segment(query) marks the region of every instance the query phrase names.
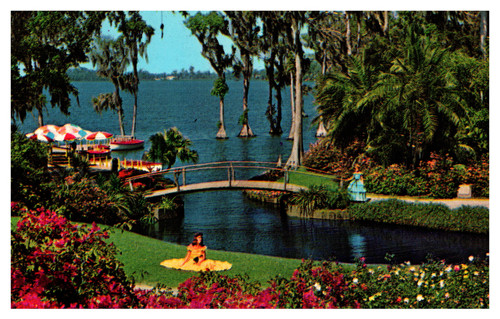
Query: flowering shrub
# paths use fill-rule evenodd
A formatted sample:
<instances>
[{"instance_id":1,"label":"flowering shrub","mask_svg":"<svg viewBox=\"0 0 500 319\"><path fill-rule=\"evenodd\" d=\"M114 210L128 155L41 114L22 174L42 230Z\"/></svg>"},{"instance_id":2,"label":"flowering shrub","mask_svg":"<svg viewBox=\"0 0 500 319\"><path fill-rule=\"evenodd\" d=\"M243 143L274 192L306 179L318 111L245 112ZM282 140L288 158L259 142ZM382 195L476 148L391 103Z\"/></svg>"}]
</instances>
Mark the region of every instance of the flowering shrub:
<instances>
[{"instance_id":1,"label":"flowering shrub","mask_svg":"<svg viewBox=\"0 0 500 319\"><path fill-rule=\"evenodd\" d=\"M441 261L430 261L418 266L413 266L408 262L398 265L394 265L374 267L368 267L364 262L364 257L357 262L357 268L348 275L350 283L348 293L350 298L354 298L360 302L362 308L489 308L489 267L488 258L482 261L470 255L468 264L451 265Z\"/></svg>"},{"instance_id":2,"label":"flowering shrub","mask_svg":"<svg viewBox=\"0 0 500 319\"><path fill-rule=\"evenodd\" d=\"M489 160L487 154L480 159L482 160L475 162L470 166L467 167L467 171L465 175L464 183L472 185L472 193L477 197L489 197Z\"/></svg>"},{"instance_id":3,"label":"flowering shrub","mask_svg":"<svg viewBox=\"0 0 500 319\"><path fill-rule=\"evenodd\" d=\"M91 179L85 178L78 180L73 180L72 177L68 177L63 185L62 183L57 185L53 182L51 201L50 207L73 221L86 222L94 222L111 225L124 221L126 217L120 213L119 206L110 196Z\"/></svg>"},{"instance_id":4,"label":"flowering shrub","mask_svg":"<svg viewBox=\"0 0 500 319\"><path fill-rule=\"evenodd\" d=\"M345 179L352 176L354 160L359 164L364 174L365 185L368 192L379 194L421 196L428 196L434 198L452 198L456 197L459 185L463 183L471 184L474 197L489 197L489 162L487 154L480 160L467 165L458 164L448 155L444 156L432 153L429 160L421 162L417 168L412 170L400 164L393 164L389 166L379 165L371 158L362 156L364 149L364 143L356 142L342 150L334 147L325 139L309 146L309 150L305 155L304 166L332 173L340 178Z\"/></svg>"},{"instance_id":5,"label":"flowering shrub","mask_svg":"<svg viewBox=\"0 0 500 319\"><path fill-rule=\"evenodd\" d=\"M256 190L245 190L244 192L246 196L250 199L263 202L268 202L279 203L282 197L287 195L286 192L278 191Z\"/></svg>"},{"instance_id":6,"label":"flowering shrub","mask_svg":"<svg viewBox=\"0 0 500 319\"><path fill-rule=\"evenodd\" d=\"M291 279L277 278L271 281L271 286L270 291L279 296L278 303L278 308L360 308L360 303L355 299L345 298L346 291L349 289L349 282L344 274L340 272L341 268L337 267L332 267L333 264L324 262L321 266L314 266L313 261L303 261L300 267L294 271Z\"/></svg>"},{"instance_id":7,"label":"flowering shrub","mask_svg":"<svg viewBox=\"0 0 500 319\"><path fill-rule=\"evenodd\" d=\"M331 143L329 143L327 139L323 139L311 145L304 157L304 166L324 171L335 175L344 179L351 177L354 160L362 154L365 147L365 143L357 141L343 150L333 147ZM369 159L363 157L362 162L362 167L365 168L369 166L371 162L369 164Z\"/></svg>"},{"instance_id":8,"label":"flowering shrub","mask_svg":"<svg viewBox=\"0 0 500 319\"><path fill-rule=\"evenodd\" d=\"M489 193L489 165L488 161L484 159L479 162L469 166L459 164L455 164L452 158L448 156L441 156L433 153L429 161L421 162L419 167L413 171L398 164L394 164L386 168L381 166L377 166L365 172L365 182L368 192L380 194L396 195L427 196L434 198L456 198L459 185L465 183L473 185L473 192L476 197L488 197Z\"/></svg>"},{"instance_id":9,"label":"flowering shrub","mask_svg":"<svg viewBox=\"0 0 500 319\"><path fill-rule=\"evenodd\" d=\"M94 224L90 227L82 227L69 223L67 219L58 215L52 211L39 209L35 211L22 211L16 212L23 217L18 221L16 230L12 232L11 243L12 247L11 270L11 307L16 308L112 308L135 307L139 305L137 298L134 294L120 263L115 259L116 251L115 246L105 243L104 239L108 238L107 233L103 232Z\"/></svg>"},{"instance_id":10,"label":"flowering shrub","mask_svg":"<svg viewBox=\"0 0 500 319\"><path fill-rule=\"evenodd\" d=\"M483 260L470 256L467 264L448 265L443 261L429 261L421 265L414 266L407 262L403 264L373 267L365 264L364 258L359 259L354 270L348 270L338 263L304 261L294 272L291 278L278 277L270 281L270 287L262 289L258 283L249 283L247 278L239 276L232 278L216 273L204 273L188 279L178 287L178 296L170 295L155 291L142 291L137 294L144 306L150 308L188 308L197 309L220 308L356 308L415 308L489 308L489 271L488 258Z\"/></svg>"}]
</instances>

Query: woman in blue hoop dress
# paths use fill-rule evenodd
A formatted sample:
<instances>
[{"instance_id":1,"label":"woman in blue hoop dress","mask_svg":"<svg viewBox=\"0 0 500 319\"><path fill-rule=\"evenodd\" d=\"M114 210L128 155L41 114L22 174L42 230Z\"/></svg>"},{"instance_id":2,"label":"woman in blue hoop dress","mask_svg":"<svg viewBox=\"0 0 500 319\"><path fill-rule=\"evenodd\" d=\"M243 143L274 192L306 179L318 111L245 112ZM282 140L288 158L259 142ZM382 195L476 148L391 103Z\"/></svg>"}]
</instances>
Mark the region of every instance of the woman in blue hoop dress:
<instances>
[{"instance_id":1,"label":"woman in blue hoop dress","mask_svg":"<svg viewBox=\"0 0 500 319\"><path fill-rule=\"evenodd\" d=\"M365 202L367 201L366 196L366 190L364 186L363 179L363 175L361 171L359 171L359 166L357 163L355 166L355 173L354 171L353 176L350 180L351 180L347 188L348 193L351 201L360 202Z\"/></svg>"}]
</instances>

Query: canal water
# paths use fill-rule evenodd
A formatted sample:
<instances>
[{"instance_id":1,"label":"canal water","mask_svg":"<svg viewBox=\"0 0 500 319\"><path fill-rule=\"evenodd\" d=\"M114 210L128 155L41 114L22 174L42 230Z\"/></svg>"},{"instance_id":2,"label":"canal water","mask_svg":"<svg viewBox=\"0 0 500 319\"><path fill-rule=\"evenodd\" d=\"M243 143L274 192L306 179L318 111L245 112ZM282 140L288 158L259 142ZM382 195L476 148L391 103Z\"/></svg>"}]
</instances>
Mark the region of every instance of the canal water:
<instances>
[{"instance_id":1,"label":"canal water","mask_svg":"<svg viewBox=\"0 0 500 319\"><path fill-rule=\"evenodd\" d=\"M204 233L207 246L211 249L251 253L292 258L305 258L350 262L359 257L366 257L367 262L374 263L385 262L385 254L394 254L396 262L409 261L416 263L425 261L428 256L454 262L463 262L471 255L482 256L489 251L489 236L439 231L431 231L426 229L344 221L308 220L287 217L280 209L270 205L253 202L244 197L241 191L213 191L184 195L184 215L176 220L162 222L142 230L143 234L170 242L188 245L194 233L200 231ZM257 161L276 162L280 154L285 162L290 153L292 142L287 140L290 127L290 95L288 89L283 92L283 135L275 138L269 135L269 124L265 116L267 105L267 81L251 81L249 101L249 125L258 137L246 139L236 137L240 128L238 120L242 112L242 81L229 81L230 90L225 99L225 115L227 140L216 140L219 100L210 94L212 81L201 80L196 81L160 81L142 82L140 86L138 117L136 137L146 140L145 149L127 152L114 152L112 156L122 159L140 159L150 145L148 138L153 134L176 127L193 142L192 148L199 152L199 163L222 161ZM71 115L66 117L57 110L47 106L49 114L45 116L45 124L63 125L71 122L91 131L104 131L119 134L117 115L110 111L100 115L94 112L91 103L91 98L101 93L112 92L112 84L105 82L74 82L80 93L80 108L75 103L70 109ZM316 140L311 122L316 115L312 96L305 96L304 111L308 117L304 118L304 144L305 150ZM132 95L122 94L125 113L125 131L130 132L133 101ZM23 133L33 132L37 126L35 118L29 115L23 124L17 123ZM238 178L248 178L253 172L247 172L248 176L238 176ZM181 161L174 166L182 166Z\"/></svg>"}]
</instances>

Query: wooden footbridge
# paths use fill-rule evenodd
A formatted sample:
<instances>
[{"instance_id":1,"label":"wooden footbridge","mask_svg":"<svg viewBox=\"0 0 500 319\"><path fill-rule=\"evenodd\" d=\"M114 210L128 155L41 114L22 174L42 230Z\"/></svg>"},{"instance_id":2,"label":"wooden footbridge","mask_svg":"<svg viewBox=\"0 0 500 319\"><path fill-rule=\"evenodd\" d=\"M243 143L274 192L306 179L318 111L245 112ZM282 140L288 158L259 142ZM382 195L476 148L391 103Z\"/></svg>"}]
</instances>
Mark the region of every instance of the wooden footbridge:
<instances>
[{"instance_id":1,"label":"wooden footbridge","mask_svg":"<svg viewBox=\"0 0 500 319\"><path fill-rule=\"evenodd\" d=\"M174 194L181 194L195 192L221 190L236 190L251 189L277 191L292 192L296 192L307 189L307 187L290 183L289 178L290 174L297 174L314 175L325 178L325 182L331 182L335 177L331 175L326 175L308 171L290 170L280 167L279 163L273 162L237 161L229 161L225 162L217 162L177 167L131 177L126 179L133 191L133 181L139 179L146 177L163 176L173 176L174 183L174 187L153 191L145 194L145 198L151 198ZM280 176L280 181L269 180L265 180L268 175ZM260 178L255 178L255 176L260 176Z\"/></svg>"}]
</instances>

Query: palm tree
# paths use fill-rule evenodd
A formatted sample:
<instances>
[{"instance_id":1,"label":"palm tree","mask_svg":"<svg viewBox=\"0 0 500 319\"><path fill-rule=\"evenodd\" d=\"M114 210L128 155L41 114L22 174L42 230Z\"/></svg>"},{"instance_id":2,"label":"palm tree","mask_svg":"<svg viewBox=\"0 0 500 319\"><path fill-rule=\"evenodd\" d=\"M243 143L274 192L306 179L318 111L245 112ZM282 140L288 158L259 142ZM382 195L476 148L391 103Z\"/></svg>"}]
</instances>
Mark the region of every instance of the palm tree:
<instances>
[{"instance_id":1,"label":"palm tree","mask_svg":"<svg viewBox=\"0 0 500 319\"><path fill-rule=\"evenodd\" d=\"M363 50L360 54L349 57L345 65L346 73L339 70L333 70L317 80L315 99L319 115L313 122L323 120L327 123L328 135L336 146L341 148L347 146L356 139L364 138L369 146L377 131L384 116L380 107L381 101L374 99L365 103L359 103L369 91L373 89L380 71L377 65L372 65L371 51ZM376 63L382 64L387 57L381 55Z\"/></svg>"},{"instance_id":2,"label":"palm tree","mask_svg":"<svg viewBox=\"0 0 500 319\"><path fill-rule=\"evenodd\" d=\"M198 153L194 150L191 149L192 143L190 139L184 137L178 129L174 127L162 133L156 133L150 137L151 148L145 155L146 159L154 161L159 161L168 168L172 167L174 165L177 158L183 162L191 162L196 163L198 160Z\"/></svg>"},{"instance_id":3,"label":"palm tree","mask_svg":"<svg viewBox=\"0 0 500 319\"><path fill-rule=\"evenodd\" d=\"M115 89L113 93L108 93L100 94L97 98L93 98L92 101L95 110L100 113L106 110L113 110L117 112L118 116L121 135L125 135L124 131L123 118L124 117L122 105L122 100L120 96L120 89L130 89L130 77L124 74L129 62L128 58L129 52L122 39L114 40L107 38L100 38L96 39L96 46L89 56L94 67L97 67L97 74L102 77L108 78L113 84Z\"/></svg>"},{"instance_id":4,"label":"palm tree","mask_svg":"<svg viewBox=\"0 0 500 319\"><path fill-rule=\"evenodd\" d=\"M416 167L419 161L434 148L442 149L442 143L454 138L455 133L466 113L466 105L457 92L457 83L447 63L448 50L440 48L439 44L429 36L425 35L421 25L416 23L409 23L405 29L405 42L401 54L393 60L390 72L381 74L372 90L365 95L358 103L360 106L377 101L382 101L380 112L392 115L385 118L398 124L405 139L406 153L410 155L406 160L406 164Z\"/></svg>"},{"instance_id":5,"label":"palm tree","mask_svg":"<svg viewBox=\"0 0 500 319\"><path fill-rule=\"evenodd\" d=\"M119 26L118 30L123 34L124 42L129 50L129 58L133 68L133 76L131 80L131 92L134 96L134 102L132 123L131 136L135 137L136 122L138 103L137 104L139 85L139 79L137 67L139 55L147 60L147 54L146 50L148 45L149 44L154 33L154 29L146 23L138 12L134 11L128 12L129 19L127 19L122 11L120 11L116 20L119 22Z\"/></svg>"}]
</instances>

